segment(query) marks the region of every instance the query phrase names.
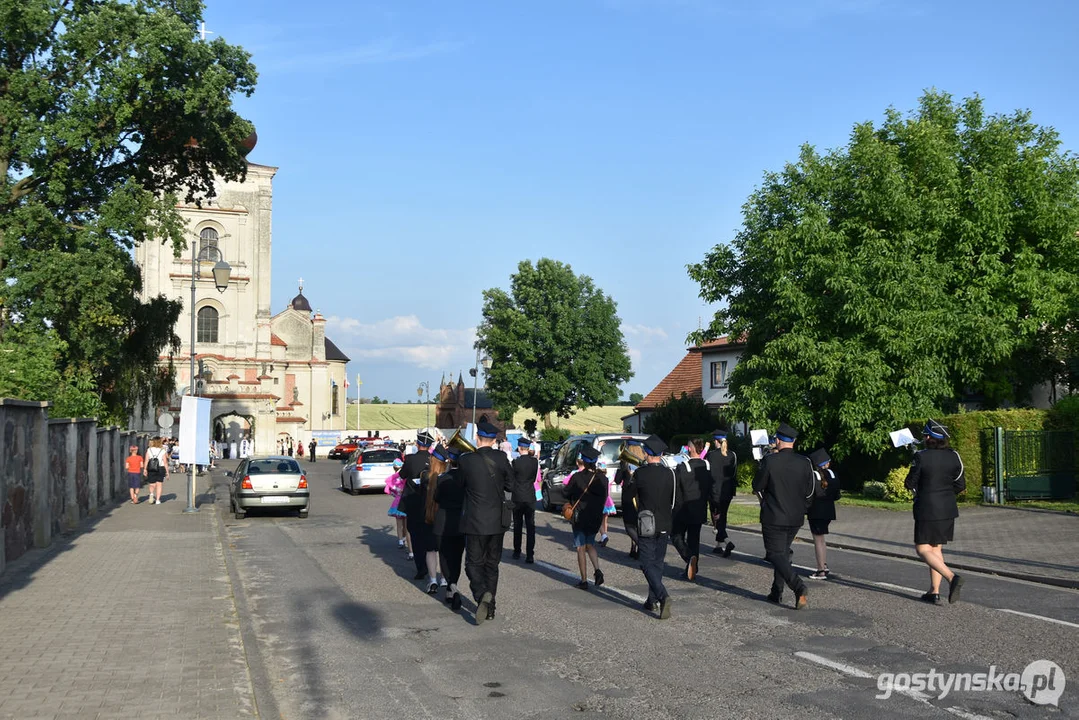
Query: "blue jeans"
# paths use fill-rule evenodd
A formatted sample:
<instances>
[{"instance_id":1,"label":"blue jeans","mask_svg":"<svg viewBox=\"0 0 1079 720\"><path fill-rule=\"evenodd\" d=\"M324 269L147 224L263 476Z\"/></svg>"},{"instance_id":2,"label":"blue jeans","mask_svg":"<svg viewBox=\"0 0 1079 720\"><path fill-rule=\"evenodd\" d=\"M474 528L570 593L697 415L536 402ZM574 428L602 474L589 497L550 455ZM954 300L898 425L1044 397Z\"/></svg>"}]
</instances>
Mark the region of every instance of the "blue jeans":
<instances>
[{"instance_id":1,"label":"blue jeans","mask_svg":"<svg viewBox=\"0 0 1079 720\"><path fill-rule=\"evenodd\" d=\"M638 538L638 544L641 567L649 587L648 601L652 603L663 602L669 595L663 583L664 561L668 543L668 533L661 533L653 538Z\"/></svg>"}]
</instances>

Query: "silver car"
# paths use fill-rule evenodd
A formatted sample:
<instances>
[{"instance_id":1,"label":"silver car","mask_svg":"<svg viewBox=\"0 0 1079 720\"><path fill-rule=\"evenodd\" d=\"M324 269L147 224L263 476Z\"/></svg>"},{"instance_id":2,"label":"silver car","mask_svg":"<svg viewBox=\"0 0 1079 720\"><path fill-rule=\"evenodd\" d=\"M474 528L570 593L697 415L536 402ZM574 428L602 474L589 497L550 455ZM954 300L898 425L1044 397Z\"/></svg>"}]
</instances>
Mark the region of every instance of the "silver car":
<instances>
[{"instance_id":1,"label":"silver car","mask_svg":"<svg viewBox=\"0 0 1079 720\"><path fill-rule=\"evenodd\" d=\"M285 456L261 456L242 460L235 471L225 473L230 479L230 508L238 519L243 519L248 511L256 509L298 509L300 518L308 517L310 506L310 496L305 472L294 458Z\"/></svg>"},{"instance_id":2,"label":"silver car","mask_svg":"<svg viewBox=\"0 0 1079 720\"><path fill-rule=\"evenodd\" d=\"M362 490L380 490L385 487L387 479L394 473L393 462L402 458L401 451L378 448L357 450L351 455L342 468L341 475L341 489L356 495Z\"/></svg>"}]
</instances>

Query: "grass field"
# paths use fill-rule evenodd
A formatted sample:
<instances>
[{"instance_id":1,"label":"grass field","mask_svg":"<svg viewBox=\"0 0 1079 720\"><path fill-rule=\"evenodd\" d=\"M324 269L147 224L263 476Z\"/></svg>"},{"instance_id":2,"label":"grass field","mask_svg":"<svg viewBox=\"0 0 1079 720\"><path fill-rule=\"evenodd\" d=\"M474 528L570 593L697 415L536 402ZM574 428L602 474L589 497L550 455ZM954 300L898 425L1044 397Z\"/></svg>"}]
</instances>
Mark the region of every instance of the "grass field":
<instances>
[{"instance_id":1,"label":"grass field","mask_svg":"<svg viewBox=\"0 0 1079 720\"><path fill-rule=\"evenodd\" d=\"M427 414L427 406L420 404L398 404L380 405L364 404L360 409L359 416L361 424L359 429L368 430L384 430L421 428L428 424L428 416L434 424L436 405L430 405L430 415ZM632 408L627 406L610 406L606 407L594 407L576 412L571 418L556 418L557 424L573 433L585 432L594 430L600 432L618 432L622 430L621 417L632 412ZM536 414L528 410L520 410L514 416L514 426L521 429L525 421ZM356 429L357 406L351 404L348 408L348 429ZM541 429L542 421L537 418Z\"/></svg>"}]
</instances>

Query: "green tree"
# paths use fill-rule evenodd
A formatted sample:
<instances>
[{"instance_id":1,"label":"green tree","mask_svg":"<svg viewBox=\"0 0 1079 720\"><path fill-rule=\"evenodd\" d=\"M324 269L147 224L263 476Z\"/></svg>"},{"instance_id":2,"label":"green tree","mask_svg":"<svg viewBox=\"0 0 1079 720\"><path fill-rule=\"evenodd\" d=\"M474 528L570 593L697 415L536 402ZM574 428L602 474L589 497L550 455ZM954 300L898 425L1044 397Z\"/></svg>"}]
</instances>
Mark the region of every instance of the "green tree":
<instances>
[{"instance_id":1,"label":"green tree","mask_svg":"<svg viewBox=\"0 0 1079 720\"><path fill-rule=\"evenodd\" d=\"M708 433L717 426L717 413L705 405L700 395L689 395L683 392L679 398L671 396L645 417L642 428L645 433L655 434L667 442L676 434L694 434Z\"/></svg>"},{"instance_id":2,"label":"green tree","mask_svg":"<svg viewBox=\"0 0 1079 720\"><path fill-rule=\"evenodd\" d=\"M553 428L552 415L569 418L575 409L615 402L620 397L619 386L633 375L614 300L595 287L590 276L576 276L569 265L545 258L534 264L527 260L519 263L517 273L512 276L510 293L498 288L484 290L483 319L477 331L476 347L486 352L493 362L486 384L489 396L502 417L512 417L518 408L529 408L542 417L546 428Z\"/></svg>"},{"instance_id":3,"label":"green tree","mask_svg":"<svg viewBox=\"0 0 1079 720\"><path fill-rule=\"evenodd\" d=\"M172 373L160 373L158 358L179 342L171 331L181 307L162 298L138 298L142 283L130 250L141 242L167 242L178 252L186 245L176 206L179 199L192 203L212 196L214 175L229 179L243 177L254 128L231 107L234 93L251 94L256 76L247 53L221 39L203 43L194 36L204 8L199 0L0 0L0 145L0 331L3 345L36 337L54 348L55 367L62 377L74 377L99 398L102 412L115 420L124 419L137 403L161 401L173 387Z\"/></svg>"},{"instance_id":4,"label":"green tree","mask_svg":"<svg viewBox=\"0 0 1079 720\"><path fill-rule=\"evenodd\" d=\"M630 405L635 406L644 400L644 396L642 393L631 393L628 401Z\"/></svg>"},{"instance_id":5,"label":"green tree","mask_svg":"<svg viewBox=\"0 0 1079 720\"><path fill-rule=\"evenodd\" d=\"M977 96L955 104L949 95L931 91L922 96L917 111L905 116L890 108L879 128L868 122L854 126L848 146L823 155L805 145L797 162L769 174L743 207L743 227L730 245L718 245L688 271L706 301L723 303L708 328L689 337L693 343L724 334L745 338L746 349L730 380L734 416L755 424L784 420L801 429L808 444L827 441L839 457L856 449L876 456L887 447L887 432L952 403L968 391L983 392L990 402L1021 400L1025 390L1059 370L1042 353L1065 328L1075 328L1079 249L1079 167L1074 156L1061 150L1056 132L1032 123L1028 112L988 116Z\"/></svg>"}]
</instances>

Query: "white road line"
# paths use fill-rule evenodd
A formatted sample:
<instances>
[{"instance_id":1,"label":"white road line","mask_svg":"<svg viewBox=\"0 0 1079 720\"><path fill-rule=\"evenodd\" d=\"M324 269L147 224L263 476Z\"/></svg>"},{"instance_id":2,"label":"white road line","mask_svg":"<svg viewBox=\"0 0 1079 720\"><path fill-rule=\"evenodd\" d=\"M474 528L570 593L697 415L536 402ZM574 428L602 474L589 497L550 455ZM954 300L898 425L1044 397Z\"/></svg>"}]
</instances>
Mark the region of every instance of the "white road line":
<instances>
[{"instance_id":1,"label":"white road line","mask_svg":"<svg viewBox=\"0 0 1079 720\"><path fill-rule=\"evenodd\" d=\"M540 560L536 560L535 564L562 575L573 579L579 581L579 574L556 565ZM644 603L647 598L612 586L605 583L600 587L637 603Z\"/></svg>"},{"instance_id":2,"label":"white road line","mask_svg":"<svg viewBox=\"0 0 1079 720\"><path fill-rule=\"evenodd\" d=\"M1007 609L999 608L998 611L1030 618L1041 620L1074 628L1079 628L1079 624L1069 622L1039 615Z\"/></svg>"},{"instance_id":3,"label":"white road line","mask_svg":"<svg viewBox=\"0 0 1079 720\"><path fill-rule=\"evenodd\" d=\"M740 551L732 551L731 555L736 555L747 558L758 560L762 562L767 562L759 555L757 555ZM803 566L792 563L792 568L803 570L813 573L816 572L816 568L812 568L807 566Z\"/></svg>"},{"instance_id":4,"label":"white road line","mask_svg":"<svg viewBox=\"0 0 1079 720\"><path fill-rule=\"evenodd\" d=\"M925 593L921 590L883 582L863 581L869 584L880 587L898 590L910 593L919 597Z\"/></svg>"},{"instance_id":5,"label":"white road line","mask_svg":"<svg viewBox=\"0 0 1079 720\"><path fill-rule=\"evenodd\" d=\"M865 679L872 679L877 677L861 669L831 660L815 654L803 651L794 652L795 656L832 669L849 676ZM942 709L966 720L993 720L988 717L969 712L961 708L955 707L940 708L930 702L930 696L919 691L908 689L892 689L893 693L900 694L937 709Z\"/></svg>"}]
</instances>

